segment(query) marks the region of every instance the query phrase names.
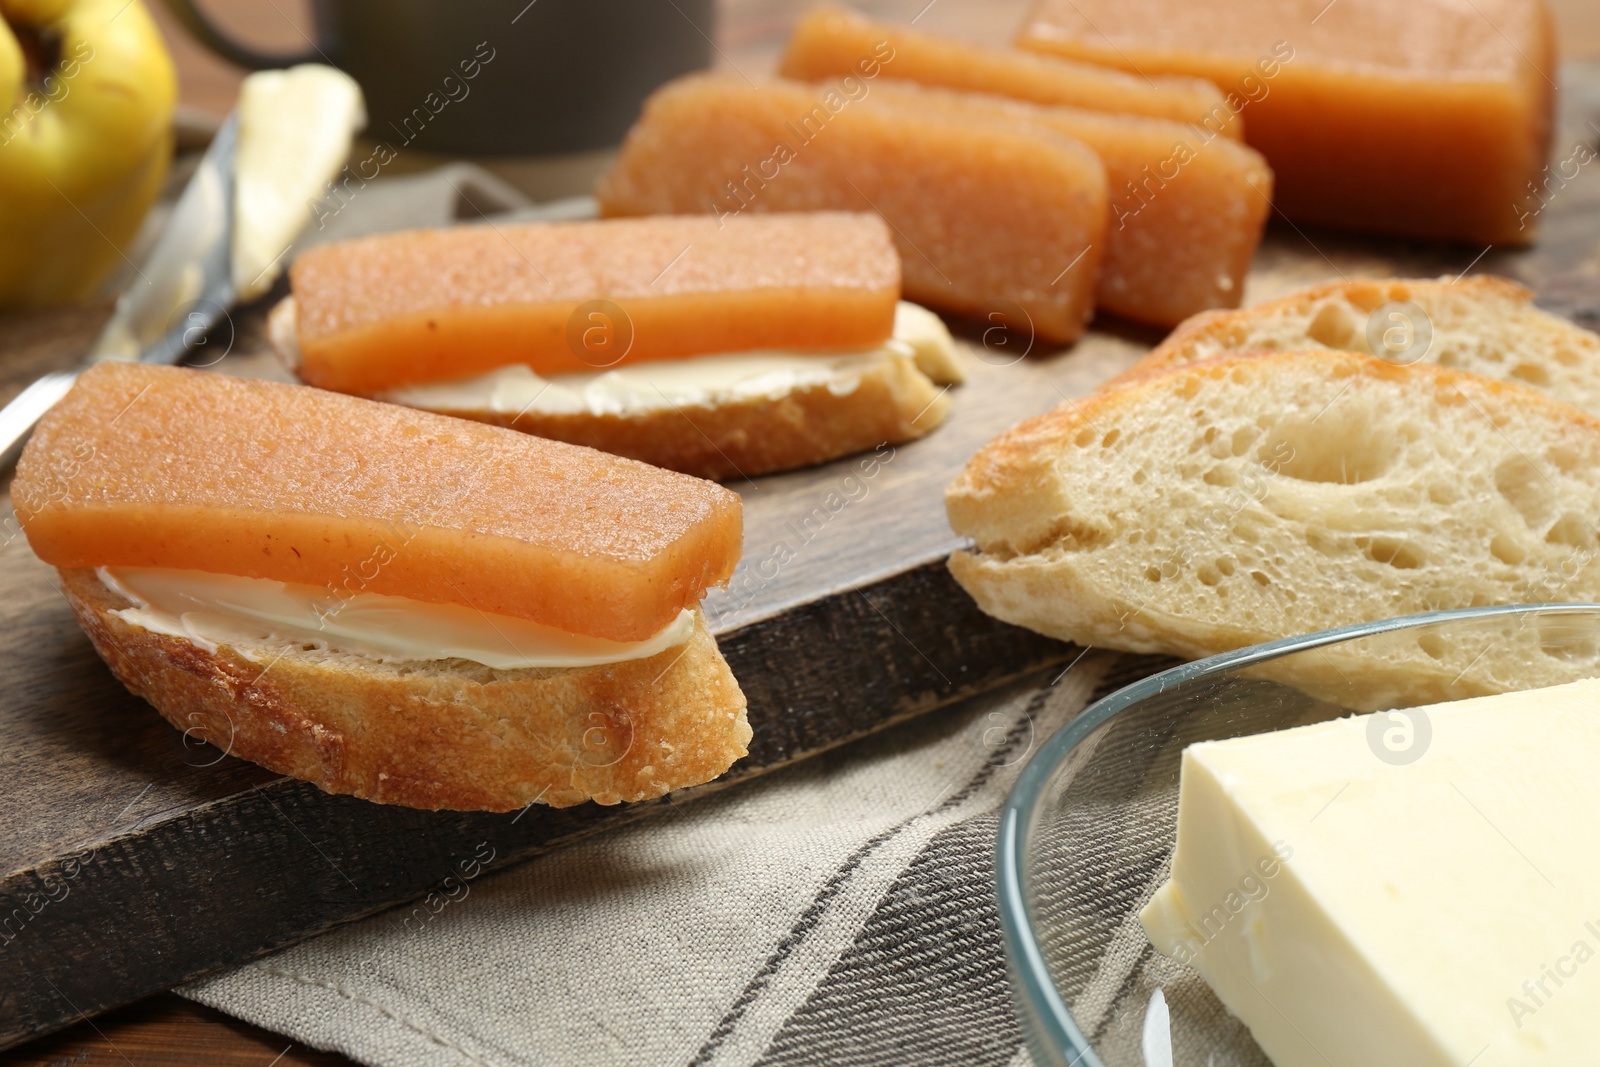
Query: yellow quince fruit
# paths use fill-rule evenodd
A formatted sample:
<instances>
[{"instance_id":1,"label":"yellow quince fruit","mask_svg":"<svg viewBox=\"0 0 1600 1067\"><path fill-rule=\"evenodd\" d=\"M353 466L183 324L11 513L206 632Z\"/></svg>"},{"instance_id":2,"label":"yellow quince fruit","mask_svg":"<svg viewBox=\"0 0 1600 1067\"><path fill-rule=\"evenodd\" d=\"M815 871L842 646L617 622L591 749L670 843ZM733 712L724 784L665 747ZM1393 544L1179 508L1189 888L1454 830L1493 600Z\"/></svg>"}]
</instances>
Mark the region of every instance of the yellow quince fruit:
<instances>
[{"instance_id":1,"label":"yellow quince fruit","mask_svg":"<svg viewBox=\"0 0 1600 1067\"><path fill-rule=\"evenodd\" d=\"M141 0L0 0L0 305L32 305L71 302L91 294L117 264L163 184L172 153L172 117L177 91L174 66L156 27Z\"/></svg>"}]
</instances>

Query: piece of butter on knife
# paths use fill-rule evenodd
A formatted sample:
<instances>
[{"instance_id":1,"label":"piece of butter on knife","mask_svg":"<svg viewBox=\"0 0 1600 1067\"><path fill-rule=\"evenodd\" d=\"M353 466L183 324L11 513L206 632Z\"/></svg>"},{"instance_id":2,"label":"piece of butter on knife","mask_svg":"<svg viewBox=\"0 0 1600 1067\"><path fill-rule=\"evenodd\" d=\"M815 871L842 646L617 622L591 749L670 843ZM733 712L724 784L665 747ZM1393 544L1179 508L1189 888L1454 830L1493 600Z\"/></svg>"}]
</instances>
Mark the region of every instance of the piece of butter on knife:
<instances>
[{"instance_id":1,"label":"piece of butter on knife","mask_svg":"<svg viewBox=\"0 0 1600 1067\"><path fill-rule=\"evenodd\" d=\"M245 78L238 101L239 137L234 196L235 212L231 267L238 299L245 303L269 289L284 266L290 247L312 218L311 205L320 199L348 159L353 137L367 122L361 89L348 74L321 64L303 64L286 70L257 72Z\"/></svg>"}]
</instances>

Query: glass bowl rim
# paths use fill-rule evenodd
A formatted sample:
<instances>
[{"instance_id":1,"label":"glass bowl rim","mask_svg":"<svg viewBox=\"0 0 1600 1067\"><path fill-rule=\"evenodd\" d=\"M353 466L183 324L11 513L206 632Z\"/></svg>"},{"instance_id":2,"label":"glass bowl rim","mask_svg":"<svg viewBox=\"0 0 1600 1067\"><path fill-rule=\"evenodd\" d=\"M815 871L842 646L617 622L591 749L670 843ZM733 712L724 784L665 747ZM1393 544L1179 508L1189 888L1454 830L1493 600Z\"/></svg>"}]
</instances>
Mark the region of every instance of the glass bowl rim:
<instances>
[{"instance_id":1,"label":"glass bowl rim","mask_svg":"<svg viewBox=\"0 0 1600 1067\"><path fill-rule=\"evenodd\" d=\"M1349 625L1271 641L1177 665L1123 687L1093 703L1043 743L1017 779L1003 807L996 841L995 880L1002 939L1014 983L1027 1003L1027 1017L1021 1020L1025 1034L1046 1040L1053 1049L1070 1054L1070 1063L1084 1067L1106 1067L1080 1029L1049 974L1023 893L1024 869L1033 823L1046 786L1058 768L1091 733L1126 708L1173 685L1346 640L1447 622L1525 614L1575 614L1600 611L1600 602L1500 605L1423 613ZM1034 1025L1043 1033L1029 1033Z\"/></svg>"}]
</instances>

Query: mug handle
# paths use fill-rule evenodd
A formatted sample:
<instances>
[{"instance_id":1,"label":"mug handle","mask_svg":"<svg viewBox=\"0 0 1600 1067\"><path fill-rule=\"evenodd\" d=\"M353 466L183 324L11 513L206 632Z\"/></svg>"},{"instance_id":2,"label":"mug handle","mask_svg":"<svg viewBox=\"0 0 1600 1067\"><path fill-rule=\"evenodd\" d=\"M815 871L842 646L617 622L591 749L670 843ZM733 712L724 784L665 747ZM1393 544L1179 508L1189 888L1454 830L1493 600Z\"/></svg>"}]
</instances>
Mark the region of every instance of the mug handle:
<instances>
[{"instance_id":1,"label":"mug handle","mask_svg":"<svg viewBox=\"0 0 1600 1067\"><path fill-rule=\"evenodd\" d=\"M219 29L192 0L165 0L167 8L198 40L220 56L234 63L253 70L284 68L302 63L331 63L327 53L333 51L331 41L316 40L304 52L279 54L262 52L234 40Z\"/></svg>"}]
</instances>

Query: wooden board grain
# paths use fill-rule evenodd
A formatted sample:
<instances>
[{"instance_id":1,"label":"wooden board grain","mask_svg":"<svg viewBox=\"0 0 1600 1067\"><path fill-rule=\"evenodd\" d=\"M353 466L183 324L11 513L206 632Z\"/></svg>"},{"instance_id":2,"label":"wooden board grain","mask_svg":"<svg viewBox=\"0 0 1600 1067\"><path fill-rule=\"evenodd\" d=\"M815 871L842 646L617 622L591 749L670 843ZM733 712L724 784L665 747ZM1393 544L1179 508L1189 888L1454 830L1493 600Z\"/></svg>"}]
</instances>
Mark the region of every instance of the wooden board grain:
<instances>
[{"instance_id":1,"label":"wooden board grain","mask_svg":"<svg viewBox=\"0 0 1600 1067\"><path fill-rule=\"evenodd\" d=\"M0 543L0 865L0 1047L350 920L421 896L449 874L457 857L492 851L491 870L629 820L667 815L692 796L639 806L483 815L414 812L326 794L227 757L221 749L175 731L110 680L11 521ZM746 557L730 589L707 602L723 648L749 697L755 738L750 755L721 785L744 779L1067 658L1072 649L987 619L953 585L942 562L956 541L944 521L940 491L974 449L1016 420L1085 393L1140 355L1156 337L1106 322L1067 352L1030 351L1026 336L969 327L962 343L972 380L957 390L951 421L926 440L879 453L869 472L855 460L730 485L746 499ZM1600 165L1591 164L1550 198L1541 245L1520 252L1366 240L1275 223L1248 283L1247 302L1332 278L1368 274L1454 275L1468 269L1508 274L1532 285L1546 305L1595 327L1600 318ZM65 366L95 329L94 318L36 316L0 324L0 400L47 366ZM1600 121L1600 71L1573 66L1554 158L1594 142ZM232 350L215 369L250 374L277 374L262 352L260 308L236 315Z\"/></svg>"},{"instance_id":2,"label":"wooden board grain","mask_svg":"<svg viewBox=\"0 0 1600 1067\"><path fill-rule=\"evenodd\" d=\"M0 1054L0 1064L10 1067L187 1067L348 1067L354 1062L339 1054L312 1049L168 992L91 1019L86 1018L63 1031Z\"/></svg>"}]
</instances>

